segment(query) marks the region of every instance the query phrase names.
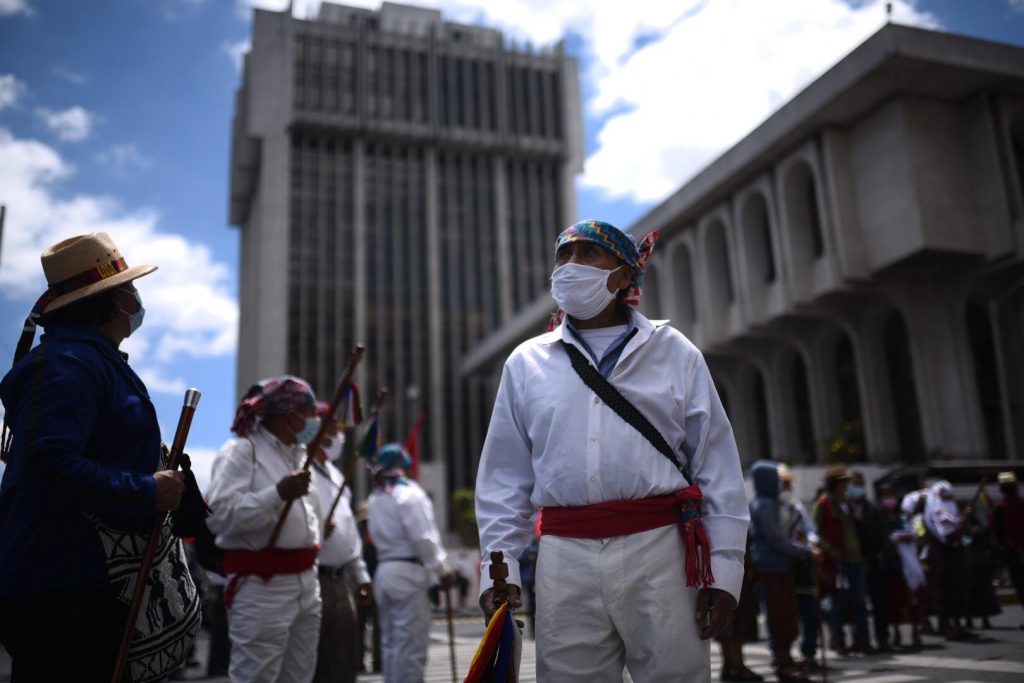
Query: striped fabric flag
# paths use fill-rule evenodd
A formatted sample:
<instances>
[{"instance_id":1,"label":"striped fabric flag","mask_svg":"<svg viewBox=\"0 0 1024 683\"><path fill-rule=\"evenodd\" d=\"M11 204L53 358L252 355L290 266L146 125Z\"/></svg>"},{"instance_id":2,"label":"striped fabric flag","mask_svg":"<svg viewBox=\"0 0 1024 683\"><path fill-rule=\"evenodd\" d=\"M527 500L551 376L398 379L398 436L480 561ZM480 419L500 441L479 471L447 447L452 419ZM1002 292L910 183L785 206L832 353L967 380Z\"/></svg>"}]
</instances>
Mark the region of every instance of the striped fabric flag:
<instances>
[{"instance_id":1,"label":"striped fabric flag","mask_svg":"<svg viewBox=\"0 0 1024 683\"><path fill-rule=\"evenodd\" d=\"M381 445L381 436L378 423L378 418L375 414L364 429L362 436L356 448L357 454L371 463L376 455Z\"/></svg>"},{"instance_id":2,"label":"striped fabric flag","mask_svg":"<svg viewBox=\"0 0 1024 683\"><path fill-rule=\"evenodd\" d=\"M521 648L521 633L506 602L493 615L472 661L469 672L463 683L517 683Z\"/></svg>"},{"instance_id":3,"label":"striped fabric flag","mask_svg":"<svg viewBox=\"0 0 1024 683\"><path fill-rule=\"evenodd\" d=\"M353 381L346 389L339 407L337 415L339 429L344 432L348 429L358 426L363 420L361 401L358 385Z\"/></svg>"}]
</instances>

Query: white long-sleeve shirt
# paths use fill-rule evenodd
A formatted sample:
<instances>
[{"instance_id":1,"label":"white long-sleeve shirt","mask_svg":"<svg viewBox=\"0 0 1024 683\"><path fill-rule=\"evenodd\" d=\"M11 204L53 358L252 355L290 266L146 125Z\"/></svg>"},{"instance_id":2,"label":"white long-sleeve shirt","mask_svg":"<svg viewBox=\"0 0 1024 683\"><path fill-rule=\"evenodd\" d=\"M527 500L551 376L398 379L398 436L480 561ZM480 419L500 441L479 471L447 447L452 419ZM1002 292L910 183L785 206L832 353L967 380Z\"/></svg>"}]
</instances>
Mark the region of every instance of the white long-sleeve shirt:
<instances>
[{"instance_id":1,"label":"white long-sleeve shirt","mask_svg":"<svg viewBox=\"0 0 1024 683\"><path fill-rule=\"evenodd\" d=\"M344 476L332 463L314 463L313 470L313 478L317 491L323 522L320 529L322 542L318 560L322 566L335 567L344 567L348 579L356 586L370 582L370 578L362 553L362 543L351 506L351 491L346 488L334 511L332 518L334 529L330 535L326 534L327 515L336 497L344 482Z\"/></svg>"},{"instance_id":2,"label":"white long-sleeve shirt","mask_svg":"<svg viewBox=\"0 0 1024 683\"><path fill-rule=\"evenodd\" d=\"M395 485L390 491L376 490L368 498L368 520L370 536L377 550L378 564L390 559L417 558L432 573L439 575L449 571L446 552L442 543L434 518L433 506L429 498L417 482L410 480L406 483Z\"/></svg>"},{"instance_id":3,"label":"white long-sleeve shirt","mask_svg":"<svg viewBox=\"0 0 1024 683\"><path fill-rule=\"evenodd\" d=\"M216 545L226 549L262 550L266 547L278 518L286 504L277 492L276 485L286 475L301 467L306 457L305 446L284 444L258 423L256 427L248 436L229 439L220 449L213 463L208 502L212 511L207 521L210 528L216 535ZM319 506L315 489L310 486L310 491L293 503L276 544L277 548L306 548L320 543Z\"/></svg>"},{"instance_id":4,"label":"white long-sleeve shirt","mask_svg":"<svg viewBox=\"0 0 1024 683\"><path fill-rule=\"evenodd\" d=\"M670 493L688 485L672 463L589 389L573 369L561 341L582 348L564 324L557 329L521 344L506 361L480 462L476 486L476 512L483 556L481 593L492 585L488 573L490 551L502 550L509 568L509 583L522 586L517 559L532 537L531 517L537 508L587 505L608 501L640 499ZM688 456L693 479L703 492L702 517L711 542L711 563L716 587L726 590L738 600L743 573L743 561L749 515L740 462L733 434L701 353L683 334L661 321L653 323L634 310L631 323L638 330L623 351L608 380L646 416L678 454Z\"/></svg>"}]
</instances>

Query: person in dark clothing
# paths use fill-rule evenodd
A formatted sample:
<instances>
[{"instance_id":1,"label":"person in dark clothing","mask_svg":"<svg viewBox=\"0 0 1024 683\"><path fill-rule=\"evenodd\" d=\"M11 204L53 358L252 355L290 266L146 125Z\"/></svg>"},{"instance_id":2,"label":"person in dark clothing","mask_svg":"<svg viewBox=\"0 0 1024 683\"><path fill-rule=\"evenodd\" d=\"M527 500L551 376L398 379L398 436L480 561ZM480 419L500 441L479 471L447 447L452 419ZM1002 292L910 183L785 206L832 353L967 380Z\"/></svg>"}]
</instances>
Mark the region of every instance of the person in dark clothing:
<instances>
[{"instance_id":1,"label":"person in dark clothing","mask_svg":"<svg viewBox=\"0 0 1024 683\"><path fill-rule=\"evenodd\" d=\"M796 589L792 570L794 561L800 559L810 559L814 553L808 545L793 542L783 528L780 519L781 505L779 501L780 484L777 463L762 460L754 463L751 471L756 497L750 505L750 545L752 564L762 583L765 598L770 644L779 681L806 680L806 676L791 656L791 647L798 634L798 611Z\"/></svg>"},{"instance_id":2,"label":"person in dark clothing","mask_svg":"<svg viewBox=\"0 0 1024 683\"><path fill-rule=\"evenodd\" d=\"M380 630L378 626L376 603L365 605L357 604L357 610L359 621L359 643L358 660L360 664L360 671L365 671L365 661L366 631L368 626L372 628L372 671L376 673L381 671L381 645ZM366 501L361 501L356 507L357 527L360 533L363 549L363 558L371 578L375 575L378 562L376 548L369 533L368 520L368 505Z\"/></svg>"},{"instance_id":3,"label":"person in dark clothing","mask_svg":"<svg viewBox=\"0 0 1024 683\"><path fill-rule=\"evenodd\" d=\"M973 628L972 619L979 618L981 628L988 629L992 628L989 618L1002 612L993 583L995 572L994 542L989 527L982 523L975 514L972 506L965 506L964 517L963 542L967 560L969 579L968 596L964 625L967 630Z\"/></svg>"},{"instance_id":4,"label":"person in dark clothing","mask_svg":"<svg viewBox=\"0 0 1024 683\"><path fill-rule=\"evenodd\" d=\"M151 265L128 266L108 234L96 233L66 239L44 252L40 260L49 286L34 308L17 349L14 365L0 383L0 396L5 410L4 453L7 465L0 490L0 640L11 655L14 681L109 681L128 609L109 582L105 549L93 520L121 532L149 533L155 513L177 509L185 487L181 472L157 471L162 465L160 430L155 410L143 382L130 367L118 346L141 325L144 309L132 281L157 269ZM37 320L46 329L39 345L31 349Z\"/></svg>"},{"instance_id":5,"label":"person in dark clothing","mask_svg":"<svg viewBox=\"0 0 1024 683\"><path fill-rule=\"evenodd\" d=\"M825 561L820 575L823 594L829 597L830 607L828 611L833 647L841 657L848 655L844 630L846 612L850 613L854 626L854 651L872 655L875 651L869 641L869 633L867 624L865 566L855 523L851 515L847 494L850 478L843 464L828 467L825 473L825 494L818 498L811 514L818 529L820 546L825 555Z\"/></svg>"},{"instance_id":6,"label":"person in dark clothing","mask_svg":"<svg viewBox=\"0 0 1024 683\"><path fill-rule=\"evenodd\" d=\"M758 600L757 593L759 586L758 576L751 562L749 535L744 561L744 574L739 601L725 630L717 637L722 653L722 668L719 681L738 681L756 683L764 680L763 676L749 669L745 664L742 650L744 643L758 641Z\"/></svg>"},{"instance_id":7,"label":"person in dark clothing","mask_svg":"<svg viewBox=\"0 0 1024 683\"><path fill-rule=\"evenodd\" d=\"M887 517L875 504L868 500L863 473L853 471L848 492L851 513L855 522L857 533L865 563L867 592L872 604L874 631L878 651L891 652L892 648L889 641L889 595L893 572L897 570L895 552L889 539Z\"/></svg>"},{"instance_id":8,"label":"person in dark clothing","mask_svg":"<svg viewBox=\"0 0 1024 683\"><path fill-rule=\"evenodd\" d=\"M996 553L999 559L1005 566L1016 591L1019 603L1024 606L1024 500L1020 496L1017 476L1013 471L999 473L998 482L1002 498L993 508L990 514L990 526L994 539ZM1019 626L1024 630L1024 623Z\"/></svg>"}]
</instances>

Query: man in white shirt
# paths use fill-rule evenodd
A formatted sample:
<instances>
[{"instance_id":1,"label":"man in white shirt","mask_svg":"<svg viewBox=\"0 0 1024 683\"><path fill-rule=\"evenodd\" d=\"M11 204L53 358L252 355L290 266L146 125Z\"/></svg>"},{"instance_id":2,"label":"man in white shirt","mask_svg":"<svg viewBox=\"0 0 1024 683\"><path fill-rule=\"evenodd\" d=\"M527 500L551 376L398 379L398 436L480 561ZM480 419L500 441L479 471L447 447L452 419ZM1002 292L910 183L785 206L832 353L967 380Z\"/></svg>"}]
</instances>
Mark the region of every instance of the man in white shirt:
<instances>
[{"instance_id":1,"label":"man in white shirt","mask_svg":"<svg viewBox=\"0 0 1024 683\"><path fill-rule=\"evenodd\" d=\"M207 521L219 547L224 549L224 569L229 581L225 593L232 646L229 673L232 680L250 683L309 683L314 674L322 603L315 568L320 535L319 507L315 492L309 492L310 472L301 468L306 456L305 444L310 443L320 426L315 411L315 397L307 382L295 377L284 376L263 380L250 389L240 403L231 430L238 436L225 442L213 463L209 501L212 511ZM274 547L268 547L272 532L288 501L294 501Z\"/></svg>"},{"instance_id":2,"label":"man in white shirt","mask_svg":"<svg viewBox=\"0 0 1024 683\"><path fill-rule=\"evenodd\" d=\"M329 403L317 403L317 415L328 422L324 443L315 456L313 471L323 522L321 526L322 545L320 550L318 571L323 604L315 683L355 683L359 667L359 630L356 604L367 607L372 600L371 580L362 556L362 543L352 510L350 488L345 486L345 477L334 463L340 455L346 438L339 432L337 423L330 414Z\"/></svg>"},{"instance_id":3,"label":"man in white shirt","mask_svg":"<svg viewBox=\"0 0 1024 683\"><path fill-rule=\"evenodd\" d=\"M625 667L637 682L710 680L709 639L721 631L739 596L749 515L740 463L731 429L701 353L681 333L662 322L652 322L628 306L638 303L644 264L658 234L652 232L639 247L629 235L606 223L587 219L565 230L557 240L551 292L560 309L557 329L519 345L505 364L478 472L476 507L483 556L500 549L508 563L513 605L519 600L520 575L517 559L531 538L531 517L536 509L543 508L536 586L537 677L539 682L620 681ZM662 451L597 396L571 365L568 347L572 347L654 426L668 446ZM495 608L487 561L482 567L481 606L488 618Z\"/></svg>"},{"instance_id":4,"label":"man in white shirt","mask_svg":"<svg viewBox=\"0 0 1024 683\"><path fill-rule=\"evenodd\" d=\"M439 580L445 589L451 586L447 555L435 523L432 504L423 489L405 475L413 462L401 444L393 443L382 447L370 462L375 486L369 498L369 532L377 551L378 562L373 588L378 610L378 624L381 629L382 668L385 683L416 683L422 681L426 661L431 617L427 591L432 582Z\"/></svg>"}]
</instances>

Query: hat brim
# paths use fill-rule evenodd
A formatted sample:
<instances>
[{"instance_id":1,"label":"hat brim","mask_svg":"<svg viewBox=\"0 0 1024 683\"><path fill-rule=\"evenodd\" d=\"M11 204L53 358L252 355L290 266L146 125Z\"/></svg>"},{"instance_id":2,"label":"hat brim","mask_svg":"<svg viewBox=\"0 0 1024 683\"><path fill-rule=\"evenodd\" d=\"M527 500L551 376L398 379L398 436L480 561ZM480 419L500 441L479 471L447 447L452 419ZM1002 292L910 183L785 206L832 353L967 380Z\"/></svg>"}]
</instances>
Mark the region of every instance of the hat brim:
<instances>
[{"instance_id":1,"label":"hat brim","mask_svg":"<svg viewBox=\"0 0 1024 683\"><path fill-rule=\"evenodd\" d=\"M147 275L157 270L159 266L144 264L130 267L124 271L61 296L50 302L43 311L44 314L52 312L77 301L81 300Z\"/></svg>"},{"instance_id":2,"label":"hat brim","mask_svg":"<svg viewBox=\"0 0 1024 683\"><path fill-rule=\"evenodd\" d=\"M847 481L852 479L852 476L849 474L842 474L830 476L825 478L826 481Z\"/></svg>"}]
</instances>

